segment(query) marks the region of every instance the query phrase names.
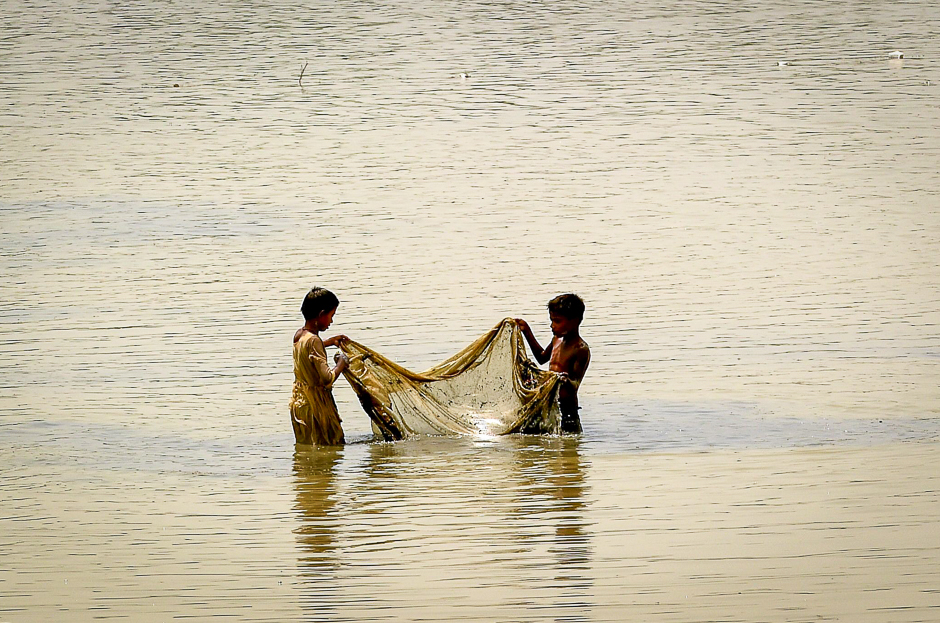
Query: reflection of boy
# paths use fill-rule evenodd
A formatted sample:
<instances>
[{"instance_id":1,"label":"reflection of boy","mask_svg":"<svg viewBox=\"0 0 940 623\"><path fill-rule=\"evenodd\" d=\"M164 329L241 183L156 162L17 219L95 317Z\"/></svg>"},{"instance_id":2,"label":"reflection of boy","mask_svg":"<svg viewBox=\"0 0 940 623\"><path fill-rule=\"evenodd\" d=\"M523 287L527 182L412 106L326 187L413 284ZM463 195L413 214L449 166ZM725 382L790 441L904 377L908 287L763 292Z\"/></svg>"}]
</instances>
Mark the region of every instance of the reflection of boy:
<instances>
[{"instance_id":1,"label":"reflection of boy","mask_svg":"<svg viewBox=\"0 0 940 623\"><path fill-rule=\"evenodd\" d=\"M521 319L516 320L531 349L536 360L541 364L549 360L549 369L561 375L564 382L559 386L558 399L562 417L561 427L563 432L572 433L581 433L577 391L590 362L590 350L588 344L579 336L579 327L582 321L585 308L583 301L576 294L562 294L549 301L548 308L553 338L547 347L543 349L534 336L527 322Z\"/></svg>"}]
</instances>

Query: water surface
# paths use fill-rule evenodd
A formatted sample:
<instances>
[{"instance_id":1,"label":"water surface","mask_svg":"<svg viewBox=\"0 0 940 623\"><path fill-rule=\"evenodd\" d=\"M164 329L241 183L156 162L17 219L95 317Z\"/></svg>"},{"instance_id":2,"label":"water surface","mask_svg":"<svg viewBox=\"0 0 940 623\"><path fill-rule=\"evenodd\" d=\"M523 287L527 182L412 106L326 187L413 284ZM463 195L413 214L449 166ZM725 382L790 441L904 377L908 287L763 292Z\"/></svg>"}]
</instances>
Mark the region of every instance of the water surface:
<instances>
[{"instance_id":1,"label":"water surface","mask_svg":"<svg viewBox=\"0 0 940 623\"><path fill-rule=\"evenodd\" d=\"M17 1L0 5L0 474L0 621L201 618L336 620L620 621L625 620L915 621L937 619L937 449L940 389L940 112L939 17L931 3L733 3L225 2L196 7L179 2L57 3ZM580 293L589 307L582 330L594 357L582 389L585 434L577 439L419 439L399 444L372 443L368 421L348 386L335 391L351 446L336 450L294 448L289 426L290 346L304 292L315 283L335 290L342 302L333 328L418 371L445 359L507 316L525 317L543 342L549 335L545 301L564 290Z\"/></svg>"}]
</instances>

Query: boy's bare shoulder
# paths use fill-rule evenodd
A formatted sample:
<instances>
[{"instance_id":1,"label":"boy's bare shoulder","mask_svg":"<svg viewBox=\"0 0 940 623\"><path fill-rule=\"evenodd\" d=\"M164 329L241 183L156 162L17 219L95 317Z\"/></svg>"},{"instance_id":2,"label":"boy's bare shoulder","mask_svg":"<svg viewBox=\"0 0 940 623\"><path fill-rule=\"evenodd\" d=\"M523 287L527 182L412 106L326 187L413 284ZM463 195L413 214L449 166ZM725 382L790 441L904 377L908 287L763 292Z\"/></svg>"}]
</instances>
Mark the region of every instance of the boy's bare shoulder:
<instances>
[{"instance_id":1,"label":"boy's bare shoulder","mask_svg":"<svg viewBox=\"0 0 940 623\"><path fill-rule=\"evenodd\" d=\"M589 361L591 356L589 345L584 340L579 337L576 341L573 340L566 343L563 339L557 337L558 343L558 348L553 349L558 352L559 360L563 367L578 365L576 362L581 362L585 363Z\"/></svg>"},{"instance_id":2,"label":"boy's bare shoulder","mask_svg":"<svg viewBox=\"0 0 940 623\"><path fill-rule=\"evenodd\" d=\"M566 341L563 337L555 337L552 341L553 346L556 342L558 346L563 347L569 352L575 352L590 351L588 343L579 336L576 341L574 340L570 340Z\"/></svg>"},{"instance_id":3,"label":"boy's bare shoulder","mask_svg":"<svg viewBox=\"0 0 940 623\"><path fill-rule=\"evenodd\" d=\"M316 334L312 333L302 326L294 335L293 342L296 343L307 335L311 335L315 342L319 341L322 345L322 339Z\"/></svg>"}]
</instances>

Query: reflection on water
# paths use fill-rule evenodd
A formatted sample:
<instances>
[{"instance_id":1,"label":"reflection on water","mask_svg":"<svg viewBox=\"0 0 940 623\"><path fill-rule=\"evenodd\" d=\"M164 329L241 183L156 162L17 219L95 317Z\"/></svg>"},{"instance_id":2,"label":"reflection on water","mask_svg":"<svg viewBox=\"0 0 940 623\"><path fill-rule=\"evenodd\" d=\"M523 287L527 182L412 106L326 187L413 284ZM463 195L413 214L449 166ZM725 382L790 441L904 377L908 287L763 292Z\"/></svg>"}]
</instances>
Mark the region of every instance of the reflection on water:
<instances>
[{"instance_id":1,"label":"reflection on water","mask_svg":"<svg viewBox=\"0 0 940 623\"><path fill-rule=\"evenodd\" d=\"M336 578L341 556L338 528L343 519L336 514L338 491L334 472L343 455L343 448L315 448L296 446L293 463L294 488L297 496L294 508L301 520L295 531L299 546L298 575L302 587L300 602L305 615L304 620L335 620L337 605L341 602L340 587Z\"/></svg>"},{"instance_id":2,"label":"reflection on water","mask_svg":"<svg viewBox=\"0 0 940 623\"><path fill-rule=\"evenodd\" d=\"M537 437L515 436L498 440L428 439L331 449L298 450L294 459L294 481L299 523L297 531L300 564L304 581L302 603L316 605L318 612L339 612L354 619L384 609L399 610L404 616L421 609L443 618L468 618L477 606L513 614L514 621L549 617L570 621L590 620L593 600L591 529L585 513L588 507L583 460L577 438L546 439ZM338 582L344 586L342 592L331 589Z\"/></svg>"},{"instance_id":3,"label":"reflection on water","mask_svg":"<svg viewBox=\"0 0 940 623\"><path fill-rule=\"evenodd\" d=\"M591 571L592 566L590 532L585 515L585 478L579 446L581 442L576 436L548 440L521 436L515 440L519 447L516 453L512 474L521 489L516 523L523 526L529 521L554 532L554 541L548 548L555 558L554 575L556 595L552 601L561 613L556 620L571 621L591 621L590 611L593 598ZM520 535L524 539L526 534L523 530Z\"/></svg>"}]
</instances>

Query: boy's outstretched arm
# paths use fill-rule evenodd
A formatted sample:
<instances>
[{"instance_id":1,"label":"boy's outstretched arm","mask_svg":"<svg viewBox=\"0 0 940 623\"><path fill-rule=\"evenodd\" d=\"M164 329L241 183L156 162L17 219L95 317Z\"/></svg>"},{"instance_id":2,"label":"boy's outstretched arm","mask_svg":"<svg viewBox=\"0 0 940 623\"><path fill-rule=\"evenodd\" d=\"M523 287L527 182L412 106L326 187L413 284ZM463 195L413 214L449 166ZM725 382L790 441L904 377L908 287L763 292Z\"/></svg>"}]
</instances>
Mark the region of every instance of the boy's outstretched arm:
<instances>
[{"instance_id":1,"label":"boy's outstretched arm","mask_svg":"<svg viewBox=\"0 0 940 623\"><path fill-rule=\"evenodd\" d=\"M515 321L523 333L536 360L539 364L543 364L549 360L551 355L552 341L549 342L549 346L544 349L539 344L527 322L525 320L517 318Z\"/></svg>"}]
</instances>

